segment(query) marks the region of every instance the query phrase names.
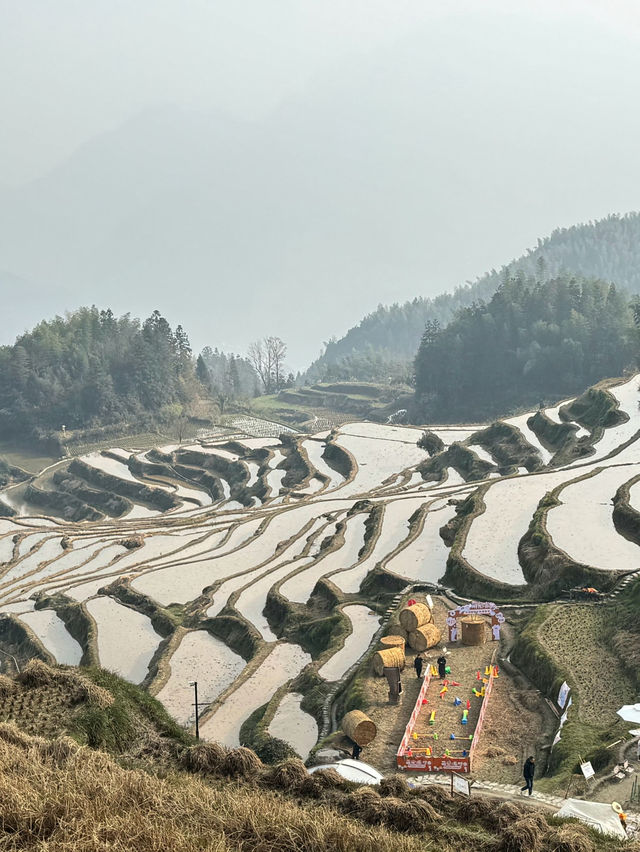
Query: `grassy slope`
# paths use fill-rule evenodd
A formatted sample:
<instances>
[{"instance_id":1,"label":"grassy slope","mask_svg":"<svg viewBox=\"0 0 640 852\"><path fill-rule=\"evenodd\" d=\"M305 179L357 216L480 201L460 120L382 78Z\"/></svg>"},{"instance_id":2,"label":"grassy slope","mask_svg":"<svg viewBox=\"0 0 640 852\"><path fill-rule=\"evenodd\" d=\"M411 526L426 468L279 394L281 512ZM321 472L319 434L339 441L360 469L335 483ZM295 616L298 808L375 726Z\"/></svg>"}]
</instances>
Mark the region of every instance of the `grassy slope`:
<instances>
[{"instance_id":1,"label":"grassy slope","mask_svg":"<svg viewBox=\"0 0 640 852\"><path fill-rule=\"evenodd\" d=\"M621 723L615 712L621 704L633 700L634 690L633 683L620 658L611 646L610 635L611 625L617 622L617 604L608 603L603 605L546 605L538 607L519 635L511 654L512 662L522 670L555 705L561 681L566 680L571 687L573 703L562 731L561 740L553 749L549 762L550 777L540 780L542 788L557 789L565 785L572 773L578 772L581 759L591 761L597 772L617 760L617 751L605 747L625 735L628 727Z\"/></svg>"}]
</instances>

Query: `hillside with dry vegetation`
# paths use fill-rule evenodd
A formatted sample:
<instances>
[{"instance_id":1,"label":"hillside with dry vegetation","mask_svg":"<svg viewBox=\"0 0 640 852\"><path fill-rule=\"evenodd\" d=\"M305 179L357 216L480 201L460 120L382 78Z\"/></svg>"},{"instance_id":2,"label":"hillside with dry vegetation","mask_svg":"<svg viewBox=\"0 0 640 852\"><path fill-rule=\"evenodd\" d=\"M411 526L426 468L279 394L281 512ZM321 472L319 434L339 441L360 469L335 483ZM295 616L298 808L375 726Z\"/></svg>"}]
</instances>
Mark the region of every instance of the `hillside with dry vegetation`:
<instances>
[{"instance_id":1,"label":"hillside with dry vegetation","mask_svg":"<svg viewBox=\"0 0 640 852\"><path fill-rule=\"evenodd\" d=\"M562 823L522 805L479 798L455 798L437 784L412 790L402 778L389 777L376 789L347 783L333 770L321 770L310 776L301 760L293 759L267 768L249 748L226 749L216 743L198 744L165 729L164 736L150 736L150 718L163 719L163 710L134 687L130 687L129 702L138 691L138 707L147 706L146 724L135 732L144 747L136 757L115 745L113 753L81 744L82 738L70 724L72 735L46 737L28 734L33 704L47 706L52 695L67 690L74 704L100 712L123 710L123 692L111 691L74 671L34 663L18 678L2 677L2 715L6 714L8 696L15 697L13 722L0 721L0 849L93 852L120 850L189 852L193 850L271 852L338 850L345 852L409 852L431 849L452 852L470 844L480 852L536 852L594 852L595 848L614 851L623 848L573 823Z\"/></svg>"}]
</instances>

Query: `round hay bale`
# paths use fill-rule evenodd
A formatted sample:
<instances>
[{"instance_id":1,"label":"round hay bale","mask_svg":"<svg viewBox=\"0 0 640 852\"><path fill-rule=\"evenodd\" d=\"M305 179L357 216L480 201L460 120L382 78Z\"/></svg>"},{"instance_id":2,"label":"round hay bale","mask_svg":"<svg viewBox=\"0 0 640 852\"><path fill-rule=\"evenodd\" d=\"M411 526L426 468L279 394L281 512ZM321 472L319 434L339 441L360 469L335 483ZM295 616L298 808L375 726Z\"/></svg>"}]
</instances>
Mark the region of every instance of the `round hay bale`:
<instances>
[{"instance_id":1,"label":"round hay bale","mask_svg":"<svg viewBox=\"0 0 640 852\"><path fill-rule=\"evenodd\" d=\"M222 764L222 769L223 773L232 777L245 779L247 780L256 778L263 766L262 762L258 756L251 750L245 747L239 747L230 750L226 755Z\"/></svg>"},{"instance_id":2,"label":"round hay bale","mask_svg":"<svg viewBox=\"0 0 640 852\"><path fill-rule=\"evenodd\" d=\"M379 640L383 650L393 647L400 648L404 653L405 649L405 641L404 637L397 635L387 635L389 636L384 636Z\"/></svg>"},{"instance_id":3,"label":"round hay bale","mask_svg":"<svg viewBox=\"0 0 640 852\"><path fill-rule=\"evenodd\" d=\"M343 717L342 722L342 730L350 739L362 747L366 746L374 740L377 734L377 729L374 722L360 710L352 710Z\"/></svg>"},{"instance_id":4,"label":"round hay bale","mask_svg":"<svg viewBox=\"0 0 640 852\"><path fill-rule=\"evenodd\" d=\"M422 652L437 645L441 639L441 631L432 623L428 623L419 627L414 631L409 634L409 644L415 651Z\"/></svg>"},{"instance_id":5,"label":"round hay bale","mask_svg":"<svg viewBox=\"0 0 640 852\"><path fill-rule=\"evenodd\" d=\"M401 626L407 633L411 633L423 625L432 622L433 618L431 610L428 605L419 602L404 608L400 613L399 618Z\"/></svg>"},{"instance_id":6,"label":"round hay bale","mask_svg":"<svg viewBox=\"0 0 640 852\"><path fill-rule=\"evenodd\" d=\"M385 650L381 650L374 653L372 660L374 674L378 676L382 676L384 667L389 666L399 667L402 671L405 667L405 657L404 650L398 647L392 647Z\"/></svg>"},{"instance_id":7,"label":"round hay bale","mask_svg":"<svg viewBox=\"0 0 640 852\"><path fill-rule=\"evenodd\" d=\"M463 644L469 646L478 646L486 643L486 634L485 621L482 617L472 615L461 618L461 636Z\"/></svg>"}]
</instances>

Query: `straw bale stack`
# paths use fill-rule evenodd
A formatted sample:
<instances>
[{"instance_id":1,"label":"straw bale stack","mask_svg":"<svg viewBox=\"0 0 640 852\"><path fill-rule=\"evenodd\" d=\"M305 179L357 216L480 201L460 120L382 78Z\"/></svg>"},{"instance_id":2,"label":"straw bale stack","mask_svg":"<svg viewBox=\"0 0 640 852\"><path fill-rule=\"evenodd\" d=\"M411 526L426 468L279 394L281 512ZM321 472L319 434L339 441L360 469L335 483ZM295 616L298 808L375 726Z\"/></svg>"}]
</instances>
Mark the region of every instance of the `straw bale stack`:
<instances>
[{"instance_id":1,"label":"straw bale stack","mask_svg":"<svg viewBox=\"0 0 640 852\"><path fill-rule=\"evenodd\" d=\"M404 653L405 647L405 638L401 636L397 635L388 635L384 636L380 639L380 643L383 647L383 650L394 647L400 648Z\"/></svg>"},{"instance_id":2,"label":"straw bale stack","mask_svg":"<svg viewBox=\"0 0 640 852\"><path fill-rule=\"evenodd\" d=\"M366 746L374 740L377 734L377 729L374 722L360 710L352 710L343 717L342 722L342 730L349 738L362 747Z\"/></svg>"},{"instance_id":3,"label":"straw bale stack","mask_svg":"<svg viewBox=\"0 0 640 852\"><path fill-rule=\"evenodd\" d=\"M431 610L427 604L419 602L404 608L400 613L399 618L402 628L408 633L415 631L421 626L433 622Z\"/></svg>"},{"instance_id":4,"label":"straw bale stack","mask_svg":"<svg viewBox=\"0 0 640 852\"><path fill-rule=\"evenodd\" d=\"M402 671L405 667L405 654L403 648L395 647L381 650L376 652L373 656L373 671L378 676L382 676L384 667L399 667Z\"/></svg>"},{"instance_id":5,"label":"straw bale stack","mask_svg":"<svg viewBox=\"0 0 640 852\"><path fill-rule=\"evenodd\" d=\"M441 631L432 623L428 623L419 627L414 631L409 634L409 643L412 648L419 652L424 651L437 645L441 639Z\"/></svg>"}]
</instances>

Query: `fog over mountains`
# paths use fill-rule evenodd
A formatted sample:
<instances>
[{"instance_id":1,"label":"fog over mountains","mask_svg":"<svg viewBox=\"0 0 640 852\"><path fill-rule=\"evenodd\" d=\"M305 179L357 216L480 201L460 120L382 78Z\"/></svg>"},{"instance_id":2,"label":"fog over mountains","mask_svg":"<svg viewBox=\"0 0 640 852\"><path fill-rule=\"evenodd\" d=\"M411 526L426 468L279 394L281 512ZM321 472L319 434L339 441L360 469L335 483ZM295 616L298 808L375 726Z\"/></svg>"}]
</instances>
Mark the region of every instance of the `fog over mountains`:
<instances>
[{"instance_id":1,"label":"fog over mountains","mask_svg":"<svg viewBox=\"0 0 640 852\"><path fill-rule=\"evenodd\" d=\"M176 106L151 107L110 132L91 139L57 167L30 183L0 189L0 282L7 307L1 342L6 343L43 316L91 303L144 316L157 306L171 322L183 324L197 349L210 342L238 351L263 334L278 334L289 344L291 366L302 368L317 355L324 339L343 333L379 304L438 294L507 262L554 228L639 207L640 161L637 156L640 116L634 106L640 59L636 43L621 32L603 31L587 19L570 35L568 20L553 28L533 15L509 18L509 28L500 30L495 14L442 18L376 50L345 70L337 68L257 121L242 121L219 111L199 112Z\"/></svg>"}]
</instances>

